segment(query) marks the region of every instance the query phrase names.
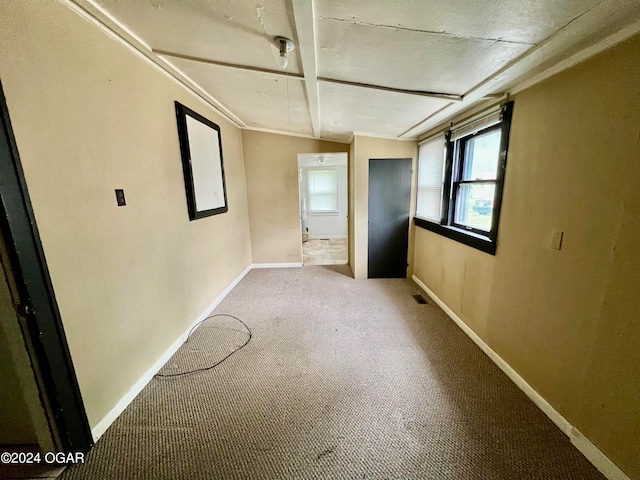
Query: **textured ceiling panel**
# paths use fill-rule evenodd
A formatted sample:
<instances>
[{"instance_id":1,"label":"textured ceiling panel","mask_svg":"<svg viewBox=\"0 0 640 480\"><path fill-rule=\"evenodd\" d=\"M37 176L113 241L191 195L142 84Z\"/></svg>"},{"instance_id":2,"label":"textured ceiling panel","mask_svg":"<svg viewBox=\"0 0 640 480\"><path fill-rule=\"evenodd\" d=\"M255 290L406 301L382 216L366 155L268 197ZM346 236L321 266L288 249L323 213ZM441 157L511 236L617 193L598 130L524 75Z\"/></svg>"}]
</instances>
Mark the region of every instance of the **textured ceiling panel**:
<instances>
[{"instance_id":1,"label":"textured ceiling panel","mask_svg":"<svg viewBox=\"0 0 640 480\"><path fill-rule=\"evenodd\" d=\"M319 82L319 89L321 104L321 121L322 135L342 141L348 141L351 132L355 132L396 137L431 113L447 105L449 101L425 97L420 97L396 93L391 93L355 87Z\"/></svg>"},{"instance_id":2,"label":"textured ceiling panel","mask_svg":"<svg viewBox=\"0 0 640 480\"><path fill-rule=\"evenodd\" d=\"M254 2L221 0L197 1L152 0L147 2L126 0L100 0L100 5L154 49L228 63L254 66L269 69L278 69L276 62L278 50L272 39L278 35L295 39L291 8L286 0L258 0ZM299 73L297 51L290 55L287 71Z\"/></svg>"},{"instance_id":3,"label":"textured ceiling panel","mask_svg":"<svg viewBox=\"0 0 640 480\"><path fill-rule=\"evenodd\" d=\"M454 36L533 44L541 41L580 15L599 4L602 0L537 0L533 1L513 0L476 0L470 1L452 0L395 0L391 2L377 2L369 0L316 0L315 5L316 16L320 19L328 18L347 23L356 23L428 32Z\"/></svg>"},{"instance_id":4,"label":"textured ceiling panel","mask_svg":"<svg viewBox=\"0 0 640 480\"><path fill-rule=\"evenodd\" d=\"M320 76L398 88L462 94L513 59L531 48L526 45L472 39L412 31L392 29L327 20L317 20L318 53L318 71Z\"/></svg>"},{"instance_id":5,"label":"textured ceiling panel","mask_svg":"<svg viewBox=\"0 0 640 480\"><path fill-rule=\"evenodd\" d=\"M213 96L242 120L250 128L265 128L313 136L308 110L303 82L299 79L264 73L248 71L174 58L166 58L170 62Z\"/></svg>"},{"instance_id":6,"label":"textured ceiling panel","mask_svg":"<svg viewBox=\"0 0 640 480\"><path fill-rule=\"evenodd\" d=\"M394 137L406 131L407 139L446 121L490 95L499 95L527 82L582 52L609 36L630 28L640 17L640 0L250 0L71 0L147 54L149 49L175 54L164 56L249 127L313 136L310 112L314 112L313 125L321 124L322 138L347 141L353 131ZM301 72L300 45L289 56L288 73L306 74L304 81L267 73L232 68L194 61L198 59L280 72L276 62L278 51L272 37L283 34L297 42L297 33L304 41L303 49L308 72ZM322 78L401 89L464 95L464 103L327 83Z\"/></svg>"}]
</instances>

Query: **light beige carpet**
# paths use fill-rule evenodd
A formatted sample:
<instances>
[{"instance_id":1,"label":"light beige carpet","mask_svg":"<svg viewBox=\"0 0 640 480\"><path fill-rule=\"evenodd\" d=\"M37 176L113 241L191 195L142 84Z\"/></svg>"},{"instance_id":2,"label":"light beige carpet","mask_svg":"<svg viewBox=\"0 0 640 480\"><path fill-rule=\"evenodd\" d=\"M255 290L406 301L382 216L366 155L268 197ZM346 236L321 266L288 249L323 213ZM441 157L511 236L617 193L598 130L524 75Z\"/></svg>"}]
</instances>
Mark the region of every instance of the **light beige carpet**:
<instances>
[{"instance_id":1,"label":"light beige carpet","mask_svg":"<svg viewBox=\"0 0 640 480\"><path fill-rule=\"evenodd\" d=\"M254 332L251 342L215 369L183 377L153 379L89 453L87 464L71 467L63 473L62 479L357 479L599 479L603 478L568 440L441 310L432 304L420 305L412 297L418 290L412 282L401 279L354 281L347 266L251 271L215 311L241 317ZM246 340L243 327L230 318L208 320L166 366L163 373L202 367L215 362Z\"/></svg>"}]
</instances>

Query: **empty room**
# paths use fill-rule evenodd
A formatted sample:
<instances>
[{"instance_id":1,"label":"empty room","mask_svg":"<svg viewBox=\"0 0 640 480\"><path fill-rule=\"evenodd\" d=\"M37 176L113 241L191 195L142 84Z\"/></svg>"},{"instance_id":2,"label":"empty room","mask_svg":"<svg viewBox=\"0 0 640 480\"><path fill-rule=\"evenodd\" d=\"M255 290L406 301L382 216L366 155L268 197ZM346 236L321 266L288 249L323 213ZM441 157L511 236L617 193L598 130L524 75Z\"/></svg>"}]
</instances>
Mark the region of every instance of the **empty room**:
<instances>
[{"instance_id":1,"label":"empty room","mask_svg":"<svg viewBox=\"0 0 640 480\"><path fill-rule=\"evenodd\" d=\"M0 259L3 271L0 287L0 478L118 479L593 479L640 480L640 2L613 0L347 1L331 0L14 0L0 2L0 104L3 130L0 139Z\"/></svg>"}]
</instances>

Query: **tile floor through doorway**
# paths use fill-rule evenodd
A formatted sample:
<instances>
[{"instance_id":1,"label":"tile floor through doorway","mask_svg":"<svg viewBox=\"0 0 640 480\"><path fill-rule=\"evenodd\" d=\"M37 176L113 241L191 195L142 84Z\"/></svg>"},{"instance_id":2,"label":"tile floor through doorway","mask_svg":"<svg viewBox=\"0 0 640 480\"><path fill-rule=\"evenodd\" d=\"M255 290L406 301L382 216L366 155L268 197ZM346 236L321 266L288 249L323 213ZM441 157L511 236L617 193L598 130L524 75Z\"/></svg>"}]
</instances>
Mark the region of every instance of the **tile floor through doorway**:
<instances>
[{"instance_id":1,"label":"tile floor through doorway","mask_svg":"<svg viewBox=\"0 0 640 480\"><path fill-rule=\"evenodd\" d=\"M339 238L335 239L311 239L303 242L303 265L325 265L346 264L348 255L347 252L347 238Z\"/></svg>"}]
</instances>

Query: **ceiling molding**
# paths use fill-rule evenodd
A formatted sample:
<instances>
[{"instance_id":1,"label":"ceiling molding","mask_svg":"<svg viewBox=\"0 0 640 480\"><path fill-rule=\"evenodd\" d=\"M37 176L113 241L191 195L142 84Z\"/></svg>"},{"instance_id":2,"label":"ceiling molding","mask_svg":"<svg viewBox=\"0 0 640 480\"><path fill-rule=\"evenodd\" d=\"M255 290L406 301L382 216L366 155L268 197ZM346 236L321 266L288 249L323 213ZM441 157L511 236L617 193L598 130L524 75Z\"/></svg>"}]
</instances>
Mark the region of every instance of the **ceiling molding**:
<instances>
[{"instance_id":1,"label":"ceiling molding","mask_svg":"<svg viewBox=\"0 0 640 480\"><path fill-rule=\"evenodd\" d=\"M361 137L376 138L390 140L398 141L413 142L417 141L416 138L399 138L399 136L378 134L366 132L359 132L355 131L351 133L353 137L359 136Z\"/></svg>"},{"instance_id":2,"label":"ceiling molding","mask_svg":"<svg viewBox=\"0 0 640 480\"><path fill-rule=\"evenodd\" d=\"M317 137L321 137L321 126L320 109L317 76L315 24L313 0L293 0L293 7L295 22L295 26L298 38L298 46L302 62L308 106L314 135Z\"/></svg>"},{"instance_id":3,"label":"ceiling molding","mask_svg":"<svg viewBox=\"0 0 640 480\"><path fill-rule=\"evenodd\" d=\"M81 17L93 24L110 37L118 42L129 50L137 57L190 93L216 111L227 120L239 128L243 128L247 125L220 102L187 76L168 62L154 54L152 48L145 42L93 0L63 0L64 5Z\"/></svg>"}]
</instances>

